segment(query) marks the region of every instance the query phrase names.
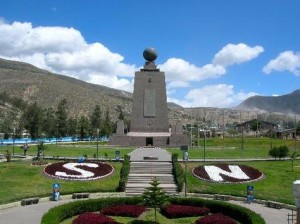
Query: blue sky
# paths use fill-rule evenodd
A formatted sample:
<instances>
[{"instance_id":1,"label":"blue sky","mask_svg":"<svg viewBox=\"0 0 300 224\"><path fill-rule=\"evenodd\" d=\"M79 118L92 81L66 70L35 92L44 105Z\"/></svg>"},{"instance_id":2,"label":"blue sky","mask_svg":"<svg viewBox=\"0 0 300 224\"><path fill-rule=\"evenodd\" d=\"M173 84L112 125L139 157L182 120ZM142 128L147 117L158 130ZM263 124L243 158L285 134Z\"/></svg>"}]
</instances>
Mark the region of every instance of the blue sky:
<instances>
[{"instance_id":1,"label":"blue sky","mask_svg":"<svg viewBox=\"0 0 300 224\"><path fill-rule=\"evenodd\" d=\"M68 75L88 82L133 92L134 72L139 70L144 63L142 52L146 47L154 47L158 52L157 65L166 75L168 100L186 107L206 106L211 107L233 107L252 95L270 96L287 94L300 88L300 0L252 0L247 1L229 0L225 1L217 0L154 0L150 1L132 0L0 0L0 58L27 62L55 73Z\"/></svg>"}]
</instances>

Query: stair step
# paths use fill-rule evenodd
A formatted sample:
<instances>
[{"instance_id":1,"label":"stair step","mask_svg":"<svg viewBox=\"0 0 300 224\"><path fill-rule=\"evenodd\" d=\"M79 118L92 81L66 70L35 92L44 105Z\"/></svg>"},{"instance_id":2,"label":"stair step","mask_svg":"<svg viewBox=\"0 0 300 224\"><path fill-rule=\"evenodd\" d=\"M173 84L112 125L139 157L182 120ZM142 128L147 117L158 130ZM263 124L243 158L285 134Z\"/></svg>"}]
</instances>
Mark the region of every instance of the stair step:
<instances>
[{"instance_id":1,"label":"stair step","mask_svg":"<svg viewBox=\"0 0 300 224\"><path fill-rule=\"evenodd\" d=\"M131 156L133 159L130 164L130 170L125 190L125 194L128 196L134 196L141 195L151 186L150 184L153 178L157 178L160 182L159 187L163 189L167 194L172 195L178 195L177 189L177 185L174 183L173 168L171 160L171 156L164 150L160 149L144 149L138 148ZM150 160L146 161L142 159L146 156L158 157L158 160ZM166 158L162 154L168 155L169 160L162 161L162 158Z\"/></svg>"}]
</instances>

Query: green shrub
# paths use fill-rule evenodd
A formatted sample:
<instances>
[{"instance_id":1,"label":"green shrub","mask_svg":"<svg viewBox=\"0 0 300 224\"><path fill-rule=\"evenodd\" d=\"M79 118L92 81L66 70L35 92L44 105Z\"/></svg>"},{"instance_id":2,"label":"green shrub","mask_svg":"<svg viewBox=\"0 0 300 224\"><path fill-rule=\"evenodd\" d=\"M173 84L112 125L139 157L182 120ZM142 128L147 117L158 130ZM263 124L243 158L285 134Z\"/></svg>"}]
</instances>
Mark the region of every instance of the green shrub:
<instances>
[{"instance_id":1,"label":"green shrub","mask_svg":"<svg viewBox=\"0 0 300 224\"><path fill-rule=\"evenodd\" d=\"M283 158L288 156L289 152L289 150L287 146L283 145L278 147L279 153L279 158Z\"/></svg>"},{"instance_id":2,"label":"green shrub","mask_svg":"<svg viewBox=\"0 0 300 224\"><path fill-rule=\"evenodd\" d=\"M278 159L279 155L279 152L278 147L273 147L273 148L269 150L268 154L270 154L268 155L275 158L275 161L277 157Z\"/></svg>"},{"instance_id":3,"label":"green shrub","mask_svg":"<svg viewBox=\"0 0 300 224\"><path fill-rule=\"evenodd\" d=\"M120 179L119 184L117 190L118 191L120 192L125 190L125 186L128 179L130 168L130 156L126 155L125 154L122 167L120 173Z\"/></svg>"},{"instance_id":4,"label":"green shrub","mask_svg":"<svg viewBox=\"0 0 300 224\"><path fill-rule=\"evenodd\" d=\"M184 183L184 173L183 169L178 161L178 155L179 154L176 153L172 154L172 160L173 170L173 174L177 188L179 192L182 191Z\"/></svg>"},{"instance_id":5,"label":"green shrub","mask_svg":"<svg viewBox=\"0 0 300 224\"><path fill-rule=\"evenodd\" d=\"M287 146L283 145L278 147L273 147L273 148L269 150L269 155L275 158L276 161L276 158L283 158L287 156L288 156L289 150Z\"/></svg>"}]
</instances>

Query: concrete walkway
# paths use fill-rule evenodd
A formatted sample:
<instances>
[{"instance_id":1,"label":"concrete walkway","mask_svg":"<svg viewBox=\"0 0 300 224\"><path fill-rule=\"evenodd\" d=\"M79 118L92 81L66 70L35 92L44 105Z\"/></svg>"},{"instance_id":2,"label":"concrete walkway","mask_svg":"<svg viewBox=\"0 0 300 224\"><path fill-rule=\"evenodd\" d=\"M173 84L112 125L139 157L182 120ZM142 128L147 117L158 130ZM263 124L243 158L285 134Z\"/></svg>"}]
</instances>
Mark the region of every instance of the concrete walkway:
<instances>
[{"instance_id":1,"label":"concrete walkway","mask_svg":"<svg viewBox=\"0 0 300 224\"><path fill-rule=\"evenodd\" d=\"M287 209L279 209L269 208L261 204L253 203L250 204L242 202L243 201L229 201L230 203L235 204L240 206L245 207L253 211L258 214L259 214L265 219L266 223L267 224L288 224L288 214L292 214L292 211ZM291 222L290 222L291 224L293 223Z\"/></svg>"},{"instance_id":2,"label":"concrete walkway","mask_svg":"<svg viewBox=\"0 0 300 224\"><path fill-rule=\"evenodd\" d=\"M15 207L5 208L10 206L8 205L0 205L0 223L7 224L40 224L42 217L50 208L66 203L77 200L71 199L71 195L62 196L62 200L56 202L51 200L50 202L48 198L44 198L37 204L25 206L21 206L20 203L13 203L10 205ZM232 200L228 202L245 207L261 215L265 220L267 224L288 224L287 215L292 213L292 211L287 209L276 209L265 207L264 205L255 203L247 204L241 201L232 201ZM124 196L124 193L99 193L97 194L91 194L89 198L113 197L120 196ZM78 199L81 200L86 200L84 199Z\"/></svg>"},{"instance_id":3,"label":"concrete walkway","mask_svg":"<svg viewBox=\"0 0 300 224\"><path fill-rule=\"evenodd\" d=\"M143 159L147 157L150 158L158 158L153 161L171 161L171 154L164 149L157 147L141 147L137 148L127 155L131 156L130 157L130 160L133 161L145 161L145 159Z\"/></svg>"}]
</instances>

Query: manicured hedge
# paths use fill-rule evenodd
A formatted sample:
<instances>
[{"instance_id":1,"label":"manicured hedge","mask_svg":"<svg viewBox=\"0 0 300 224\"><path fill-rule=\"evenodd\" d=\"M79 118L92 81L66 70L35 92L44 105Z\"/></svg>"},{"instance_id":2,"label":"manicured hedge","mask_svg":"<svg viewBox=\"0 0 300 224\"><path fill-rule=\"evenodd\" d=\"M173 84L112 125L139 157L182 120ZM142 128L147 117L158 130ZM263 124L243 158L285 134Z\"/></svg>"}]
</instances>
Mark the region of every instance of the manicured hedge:
<instances>
[{"instance_id":1,"label":"manicured hedge","mask_svg":"<svg viewBox=\"0 0 300 224\"><path fill-rule=\"evenodd\" d=\"M126 155L125 154L122 167L120 173L120 178L119 185L117 189L117 191L121 192L126 190L125 189L126 183L128 179L130 168L130 156Z\"/></svg>"},{"instance_id":2,"label":"manicured hedge","mask_svg":"<svg viewBox=\"0 0 300 224\"><path fill-rule=\"evenodd\" d=\"M183 169L178 161L178 155L179 154L176 153L172 154L172 158L173 172L174 179L177 186L178 193L179 192L181 192L183 188L184 182L184 173Z\"/></svg>"},{"instance_id":3,"label":"manicured hedge","mask_svg":"<svg viewBox=\"0 0 300 224\"><path fill-rule=\"evenodd\" d=\"M56 207L51 209L43 216L41 224L58 224L64 220L71 217L87 212L93 212L102 210L103 208L118 205L132 205L136 205L141 204L143 200L142 197L127 197L123 198L108 198L92 199L80 201L73 202ZM257 214L246 208L224 202L211 200L206 200L198 198L170 198L169 201L172 204L185 205L192 206L205 207L209 209L213 213L219 213L221 212L225 215L229 216L234 219L241 223L246 224L265 224L265 222L260 215Z\"/></svg>"}]
</instances>

